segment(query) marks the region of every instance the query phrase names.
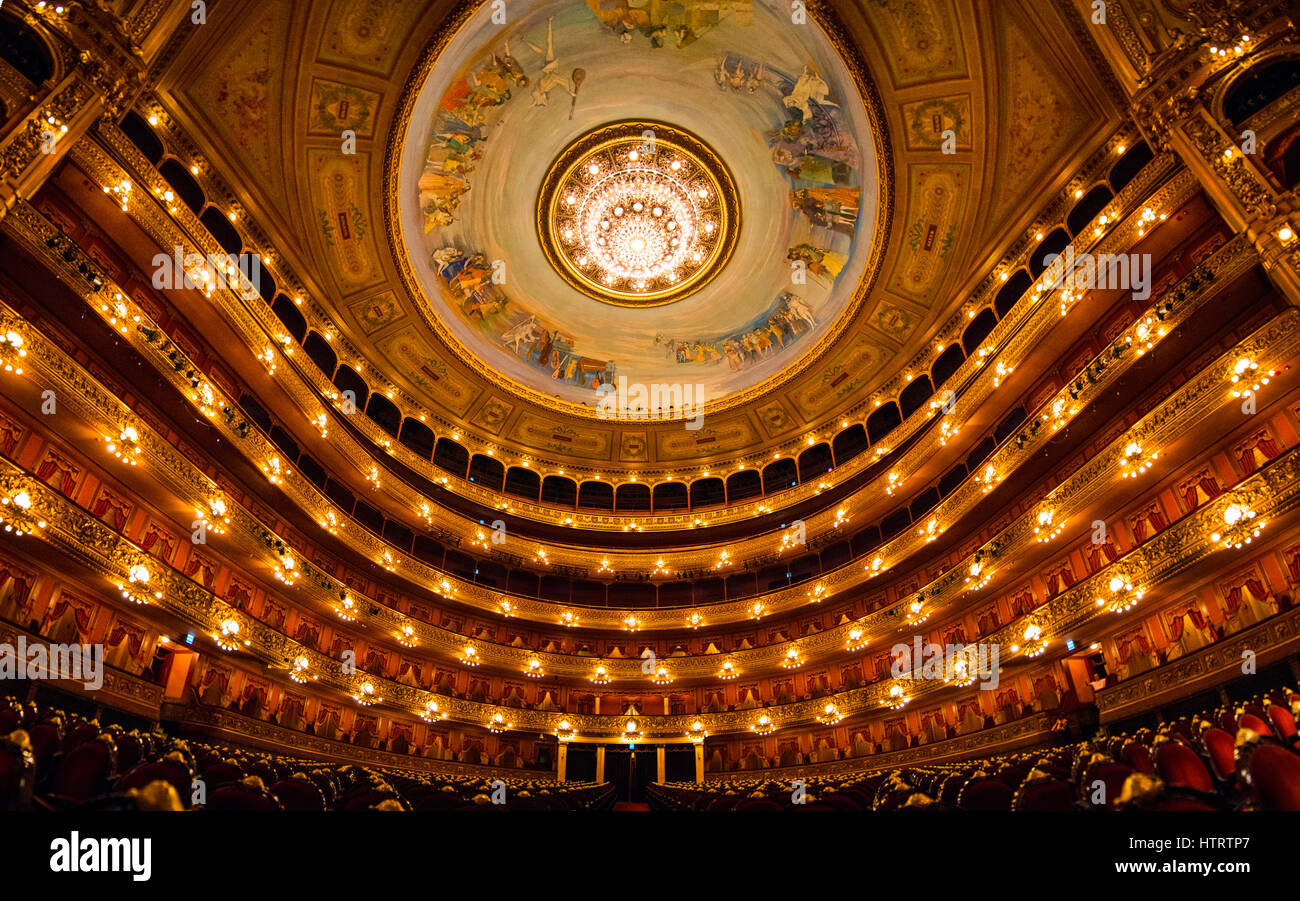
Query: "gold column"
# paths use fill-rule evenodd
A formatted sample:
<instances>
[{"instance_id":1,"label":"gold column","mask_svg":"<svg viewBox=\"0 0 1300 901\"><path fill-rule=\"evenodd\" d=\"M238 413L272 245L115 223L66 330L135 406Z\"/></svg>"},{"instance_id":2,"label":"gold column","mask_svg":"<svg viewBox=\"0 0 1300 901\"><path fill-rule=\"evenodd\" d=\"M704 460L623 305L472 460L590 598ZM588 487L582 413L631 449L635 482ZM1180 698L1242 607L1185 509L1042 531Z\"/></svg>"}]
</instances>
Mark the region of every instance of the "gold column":
<instances>
[{"instance_id":1,"label":"gold column","mask_svg":"<svg viewBox=\"0 0 1300 901\"><path fill-rule=\"evenodd\" d=\"M662 783L666 782L666 750L663 744L656 746L657 782Z\"/></svg>"},{"instance_id":2,"label":"gold column","mask_svg":"<svg viewBox=\"0 0 1300 901\"><path fill-rule=\"evenodd\" d=\"M134 103L144 82L144 64L133 41L123 33L115 16L90 4L70 5L58 12L52 3L23 17L25 24L49 41L54 51L57 80L39 86L27 97L3 96L12 114L19 113L8 131L0 135L0 219L21 199L29 199L38 191L74 144L83 139L101 117L115 118Z\"/></svg>"},{"instance_id":3,"label":"gold column","mask_svg":"<svg viewBox=\"0 0 1300 901\"><path fill-rule=\"evenodd\" d=\"M702 784L704 781L704 746L702 742L694 744L695 760L695 781Z\"/></svg>"},{"instance_id":4,"label":"gold column","mask_svg":"<svg viewBox=\"0 0 1300 901\"><path fill-rule=\"evenodd\" d=\"M1300 41L1282 18L1261 29L1253 29L1227 13L1220 19L1197 25L1180 44L1159 56L1150 70L1157 75L1132 97L1132 117L1153 150L1174 152L1203 186L1207 197L1233 231L1245 232L1259 253L1261 264L1276 288L1294 304L1300 306L1300 221L1296 214L1296 191L1284 191L1262 161L1263 143L1274 135L1246 133L1247 125L1256 121L1258 114L1236 125L1223 114L1224 96L1239 72L1291 49ZM1278 99L1267 110L1287 101ZM1286 120L1287 109L1276 110Z\"/></svg>"},{"instance_id":5,"label":"gold column","mask_svg":"<svg viewBox=\"0 0 1300 901\"><path fill-rule=\"evenodd\" d=\"M557 781L562 782L566 782L567 768L567 756L568 742L562 741L558 742L557 765Z\"/></svg>"},{"instance_id":6,"label":"gold column","mask_svg":"<svg viewBox=\"0 0 1300 901\"><path fill-rule=\"evenodd\" d=\"M605 745L598 745L596 751L596 772L595 781L602 784L605 780Z\"/></svg>"}]
</instances>

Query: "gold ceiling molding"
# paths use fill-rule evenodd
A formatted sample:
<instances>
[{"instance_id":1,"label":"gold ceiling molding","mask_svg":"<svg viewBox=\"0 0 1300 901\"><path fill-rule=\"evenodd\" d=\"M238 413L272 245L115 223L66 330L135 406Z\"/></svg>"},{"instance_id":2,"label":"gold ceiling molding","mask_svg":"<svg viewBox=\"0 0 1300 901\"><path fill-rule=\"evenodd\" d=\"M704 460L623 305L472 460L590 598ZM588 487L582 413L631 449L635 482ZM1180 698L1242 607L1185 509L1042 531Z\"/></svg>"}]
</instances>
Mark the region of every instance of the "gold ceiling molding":
<instances>
[{"instance_id":1,"label":"gold ceiling molding","mask_svg":"<svg viewBox=\"0 0 1300 901\"><path fill-rule=\"evenodd\" d=\"M412 571L433 584L451 584L460 602L498 612L502 598L508 597L514 607L513 614L523 618L554 621L566 605L503 594L446 575L403 554L403 578L411 578ZM140 337L157 327L145 319L136 331L126 333L144 356L188 398L193 392L162 345ZM1170 329L1194 313L1200 304L1213 295L1212 284L1197 269L1167 293L1179 292L1183 298L1165 321ZM1225 283L1253 264L1255 257L1247 242L1240 238L1229 242L1203 265ZM319 496L319 492L296 473L281 480L282 489L298 493L298 504L320 522L334 506ZM1093 385L1090 381L1077 399L1069 397L1067 388L1040 404L1039 410L1051 410L1058 404L1069 405L1104 390L1130 363L1133 357L1110 366ZM935 510L935 519L946 512L955 517L982 499L984 492L977 477L971 476ZM876 556L891 561L884 569L894 569L898 560L925 549L928 539L909 530L878 550ZM834 573L823 576L819 581L827 590L827 599L873 578L877 573L863 574L854 561ZM809 603L806 589L801 585L763 596L768 615L796 609ZM692 609L707 614L712 625L748 618L755 598ZM1002 447L1001 454L1007 457L1000 471L1005 475L1014 472L1019 462L1033 455L1049 438L1056 429L1045 429L1021 448ZM51 270L63 274L68 285L78 284L73 265L55 254L37 236L20 233L20 238L38 253L45 250ZM345 538L370 559L378 561L390 546L363 528L354 528ZM642 611L645 628L681 629L681 609ZM99 386L77 366L64 360L61 371L78 373L74 396L112 398ZM234 447L240 447L240 440L261 442L260 452L268 458L278 452L255 431L246 436L235 433L232 422L224 423L217 417L212 423L224 431ZM588 609L586 627L623 628L619 610ZM44 222L24 203L3 227L12 233L19 222L39 226ZM1099 360L1111 360L1112 351L1123 347L1140 322L1119 335L1100 355ZM101 316L128 318L129 311L120 313L115 306L91 304ZM61 355L47 350L40 358L63 359ZM179 458L168 444L164 449L175 462ZM207 479L190 473L191 481L197 484ZM44 226L35 233L42 236L52 231ZM165 443L158 439L153 444L162 449ZM1164 294L1152 309L1165 302ZM221 406L219 394L212 404ZM111 285L104 289L105 294L114 290ZM1088 484L1094 479L1090 475L1083 483ZM997 468L994 457L989 464Z\"/></svg>"},{"instance_id":2,"label":"gold ceiling molding","mask_svg":"<svg viewBox=\"0 0 1300 901\"><path fill-rule=\"evenodd\" d=\"M881 270L894 214L895 196L893 155L885 112L873 81L852 37L832 4L823 0L807 0L807 12L829 41L852 78L867 117L869 130L876 146L878 200L876 221L864 274L836 320L835 325L782 372L719 400L710 400L698 411L708 416L768 399L777 389L821 360L854 323ZM531 403L549 416L562 415L583 421L602 421L597 409L539 392L505 376L467 348L438 317L429 315L428 299L413 271L403 238L399 211L401 146L411 126L416 98L451 42L486 0L464 0L451 11L408 77L386 143L383 176L384 215L389 252L397 266L405 294L420 312L423 321L464 365L489 384L498 386L507 381L512 397ZM635 422L626 428L643 429L646 423Z\"/></svg>"}]
</instances>

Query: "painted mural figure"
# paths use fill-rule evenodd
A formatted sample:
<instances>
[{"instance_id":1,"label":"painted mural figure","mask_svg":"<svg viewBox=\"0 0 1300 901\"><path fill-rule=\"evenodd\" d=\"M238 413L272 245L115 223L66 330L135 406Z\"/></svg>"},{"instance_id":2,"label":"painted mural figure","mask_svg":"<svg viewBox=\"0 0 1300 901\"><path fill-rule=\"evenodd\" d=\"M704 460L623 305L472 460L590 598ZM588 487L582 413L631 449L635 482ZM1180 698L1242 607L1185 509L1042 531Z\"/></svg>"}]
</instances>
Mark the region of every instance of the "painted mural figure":
<instances>
[{"instance_id":1,"label":"painted mural figure","mask_svg":"<svg viewBox=\"0 0 1300 901\"><path fill-rule=\"evenodd\" d=\"M845 255L822 249L807 243L800 243L791 248L787 254L787 259L792 261L799 260L803 261L807 266L808 271L820 277L833 281L840 273L847 260Z\"/></svg>"},{"instance_id":2,"label":"painted mural figure","mask_svg":"<svg viewBox=\"0 0 1300 901\"><path fill-rule=\"evenodd\" d=\"M546 48L544 52L545 61L536 85L532 93L532 106L548 106L549 93L556 88L564 88L571 96L576 96L576 88L569 88L569 79L559 71L559 63L554 53L553 36L553 19L548 19ZM540 55L544 54L542 48L528 41L528 46Z\"/></svg>"},{"instance_id":3,"label":"painted mural figure","mask_svg":"<svg viewBox=\"0 0 1300 901\"><path fill-rule=\"evenodd\" d=\"M805 188L792 191L791 200L793 208L805 214L814 225L852 236L858 213L859 193L858 188Z\"/></svg>"},{"instance_id":4,"label":"painted mural figure","mask_svg":"<svg viewBox=\"0 0 1300 901\"><path fill-rule=\"evenodd\" d=\"M803 115L803 121L812 121L813 113L809 100L823 106L838 106L829 100L830 89L826 82L806 65L790 92L783 99L784 105L788 108L799 110Z\"/></svg>"}]
</instances>

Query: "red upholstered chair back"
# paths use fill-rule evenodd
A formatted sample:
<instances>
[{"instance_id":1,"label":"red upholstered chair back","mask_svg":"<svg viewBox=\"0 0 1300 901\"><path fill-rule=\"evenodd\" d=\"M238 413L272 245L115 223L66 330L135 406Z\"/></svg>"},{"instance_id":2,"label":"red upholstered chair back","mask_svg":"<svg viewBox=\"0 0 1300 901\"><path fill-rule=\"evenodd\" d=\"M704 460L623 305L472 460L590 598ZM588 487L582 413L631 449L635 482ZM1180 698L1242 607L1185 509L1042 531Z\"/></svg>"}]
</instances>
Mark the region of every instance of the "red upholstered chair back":
<instances>
[{"instance_id":1,"label":"red upholstered chair back","mask_svg":"<svg viewBox=\"0 0 1300 901\"><path fill-rule=\"evenodd\" d=\"M1258 716L1248 713L1241 716L1238 720L1238 728L1250 730L1264 736L1272 736L1272 731L1268 724Z\"/></svg>"},{"instance_id":2,"label":"red upholstered chair back","mask_svg":"<svg viewBox=\"0 0 1300 901\"><path fill-rule=\"evenodd\" d=\"M175 760L164 759L156 761L149 761L138 764L118 780L113 789L117 792L125 792L135 788L142 788L154 781L161 780L171 783L176 789L183 804L188 807L193 795L192 775L188 766Z\"/></svg>"},{"instance_id":3,"label":"red upholstered chair back","mask_svg":"<svg viewBox=\"0 0 1300 901\"><path fill-rule=\"evenodd\" d=\"M1011 804L1014 793L1012 789L999 779L974 779L965 785L958 796L958 807L963 810L982 811L1007 811L1011 809Z\"/></svg>"},{"instance_id":4,"label":"red upholstered chair back","mask_svg":"<svg viewBox=\"0 0 1300 901\"><path fill-rule=\"evenodd\" d=\"M291 778L275 782L269 786L268 792L276 798L284 810L295 811L323 811L327 809L324 796L319 788L308 780Z\"/></svg>"},{"instance_id":5,"label":"red upholstered chair back","mask_svg":"<svg viewBox=\"0 0 1300 901\"><path fill-rule=\"evenodd\" d=\"M1266 810L1300 811L1300 755L1276 744L1262 743L1244 753L1241 761L1246 779L1256 794L1260 807Z\"/></svg>"},{"instance_id":6,"label":"red upholstered chair back","mask_svg":"<svg viewBox=\"0 0 1300 901\"><path fill-rule=\"evenodd\" d=\"M34 757L17 743L9 741L7 736L0 736L0 811L23 810L29 808L36 777L36 770Z\"/></svg>"},{"instance_id":7,"label":"red upholstered chair back","mask_svg":"<svg viewBox=\"0 0 1300 901\"><path fill-rule=\"evenodd\" d=\"M11 707L4 707L0 709L0 735L6 735L18 728L22 715L20 711Z\"/></svg>"},{"instance_id":8,"label":"red upholstered chair back","mask_svg":"<svg viewBox=\"0 0 1300 901\"><path fill-rule=\"evenodd\" d=\"M949 807L957 807L959 793L966 782L966 776L959 774L949 775L943 782L939 794L940 803Z\"/></svg>"},{"instance_id":9,"label":"red upholstered chair back","mask_svg":"<svg viewBox=\"0 0 1300 901\"><path fill-rule=\"evenodd\" d=\"M33 755L36 762L39 777L43 777L45 772L58 748L60 738L57 726L51 723L37 723L28 730Z\"/></svg>"},{"instance_id":10,"label":"red upholstered chair back","mask_svg":"<svg viewBox=\"0 0 1300 901\"><path fill-rule=\"evenodd\" d=\"M259 811L278 810L282 808L277 800L262 788L238 782L221 785L208 791L206 810L229 811Z\"/></svg>"},{"instance_id":11,"label":"red upholstered chair back","mask_svg":"<svg viewBox=\"0 0 1300 901\"><path fill-rule=\"evenodd\" d=\"M1105 808L1113 808L1117 803L1127 778L1132 774L1132 769L1128 765L1111 761L1102 761L1088 766L1079 785L1081 799L1091 806L1096 782L1101 781L1104 785Z\"/></svg>"},{"instance_id":12,"label":"red upholstered chair back","mask_svg":"<svg viewBox=\"0 0 1300 901\"><path fill-rule=\"evenodd\" d=\"M1197 754L1186 746L1175 742L1164 742L1155 750L1155 761L1160 778L1168 784L1174 786L1182 786L1209 793L1214 791L1213 781L1208 770Z\"/></svg>"},{"instance_id":13,"label":"red upholstered chair back","mask_svg":"<svg viewBox=\"0 0 1300 901\"><path fill-rule=\"evenodd\" d=\"M137 736L126 733L119 733L115 736L117 751L117 768L119 772L125 772L137 764L142 757L143 745Z\"/></svg>"},{"instance_id":14,"label":"red upholstered chair back","mask_svg":"<svg viewBox=\"0 0 1300 901\"><path fill-rule=\"evenodd\" d=\"M1237 730L1237 722L1235 714L1231 711L1223 711L1219 717L1219 724L1222 729L1232 735L1235 735Z\"/></svg>"},{"instance_id":15,"label":"red upholstered chair back","mask_svg":"<svg viewBox=\"0 0 1300 901\"><path fill-rule=\"evenodd\" d=\"M64 738L62 745L65 752L75 748L98 737L100 730L99 726L93 723L83 722L70 729Z\"/></svg>"},{"instance_id":16,"label":"red upholstered chair back","mask_svg":"<svg viewBox=\"0 0 1300 901\"><path fill-rule=\"evenodd\" d=\"M1075 805L1073 788L1066 782L1055 778L1030 780L1021 785L1012 799L1011 809L1015 811L1066 811L1073 810Z\"/></svg>"},{"instance_id":17,"label":"red upholstered chair back","mask_svg":"<svg viewBox=\"0 0 1300 901\"><path fill-rule=\"evenodd\" d=\"M1293 740L1297 734L1297 729L1293 715L1289 710L1279 705L1273 704L1268 709L1268 718L1272 723L1279 737L1287 741Z\"/></svg>"},{"instance_id":18,"label":"red upholstered chair back","mask_svg":"<svg viewBox=\"0 0 1300 901\"><path fill-rule=\"evenodd\" d=\"M785 806L773 800L765 798L747 798L738 803L733 809L740 811L783 811ZM830 799L835 797L833 794L822 799L825 803L830 803Z\"/></svg>"},{"instance_id":19,"label":"red upholstered chair back","mask_svg":"<svg viewBox=\"0 0 1300 901\"><path fill-rule=\"evenodd\" d=\"M223 762L215 762L202 768L201 777L207 784L209 788L238 781L243 778L245 774L240 766Z\"/></svg>"},{"instance_id":20,"label":"red upholstered chair back","mask_svg":"<svg viewBox=\"0 0 1300 901\"><path fill-rule=\"evenodd\" d=\"M67 753L60 759L52 781L52 794L80 802L105 793L115 769L115 749L105 742L91 741L79 745Z\"/></svg>"},{"instance_id":21,"label":"red upholstered chair back","mask_svg":"<svg viewBox=\"0 0 1300 901\"><path fill-rule=\"evenodd\" d=\"M1235 741L1233 735L1221 729L1211 728L1204 731L1202 738L1211 765L1219 779L1228 781L1236 772L1235 750Z\"/></svg>"},{"instance_id":22,"label":"red upholstered chair back","mask_svg":"<svg viewBox=\"0 0 1300 901\"><path fill-rule=\"evenodd\" d=\"M1149 775L1155 775L1156 769L1149 750L1145 745L1131 741L1124 747L1121 757L1123 762L1128 764L1137 772Z\"/></svg>"},{"instance_id":23,"label":"red upholstered chair back","mask_svg":"<svg viewBox=\"0 0 1300 901\"><path fill-rule=\"evenodd\" d=\"M409 805L398 792L371 788L363 788L349 793L347 797L341 800L337 808L341 810L368 810L387 800L396 800L405 809L409 809Z\"/></svg>"}]
</instances>

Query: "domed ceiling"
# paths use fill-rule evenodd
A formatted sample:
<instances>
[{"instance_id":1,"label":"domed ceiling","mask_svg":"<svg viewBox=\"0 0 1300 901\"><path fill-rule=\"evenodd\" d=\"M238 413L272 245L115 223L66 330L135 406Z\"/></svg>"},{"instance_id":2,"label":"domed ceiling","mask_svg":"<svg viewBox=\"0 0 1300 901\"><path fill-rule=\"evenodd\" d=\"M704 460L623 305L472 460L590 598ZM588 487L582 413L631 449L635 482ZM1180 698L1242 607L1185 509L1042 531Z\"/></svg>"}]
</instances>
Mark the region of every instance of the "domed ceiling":
<instances>
[{"instance_id":1,"label":"domed ceiling","mask_svg":"<svg viewBox=\"0 0 1300 901\"><path fill-rule=\"evenodd\" d=\"M484 367L538 393L592 407L613 385L690 385L690 392L646 392L645 407L626 401L614 413L662 417L720 400L792 370L800 357L843 326L877 248L882 183L878 169L877 129L862 95L866 88L815 21L793 24L788 3L742 0L689 7L558 1L536 4L503 27L490 4L480 8L426 58L401 145L396 192L403 243L421 312L443 337ZM670 412L658 397L678 399Z\"/></svg>"},{"instance_id":2,"label":"domed ceiling","mask_svg":"<svg viewBox=\"0 0 1300 901\"><path fill-rule=\"evenodd\" d=\"M225 185L248 243L268 249L276 282L337 357L400 410L471 450L548 472L647 478L714 464L753 465L864 420L962 338L972 297L997 278L996 261L1038 232L1033 218L1113 131L1120 113L1074 17L1030 0L978 5L952 0L809 2L801 25L783 0L533 0L496 5L488 0L333 0L261 10L253 0L230 0L230 7L182 45L154 88L160 111L194 142L193 155ZM702 387L703 427L685 430L677 409L645 419L600 418L601 389L622 379L628 415L651 400L637 386ZM614 149L597 131L623 127L641 139ZM254 378L262 367L251 355L234 360ZM583 175L592 160L609 168Z\"/></svg>"}]
</instances>

